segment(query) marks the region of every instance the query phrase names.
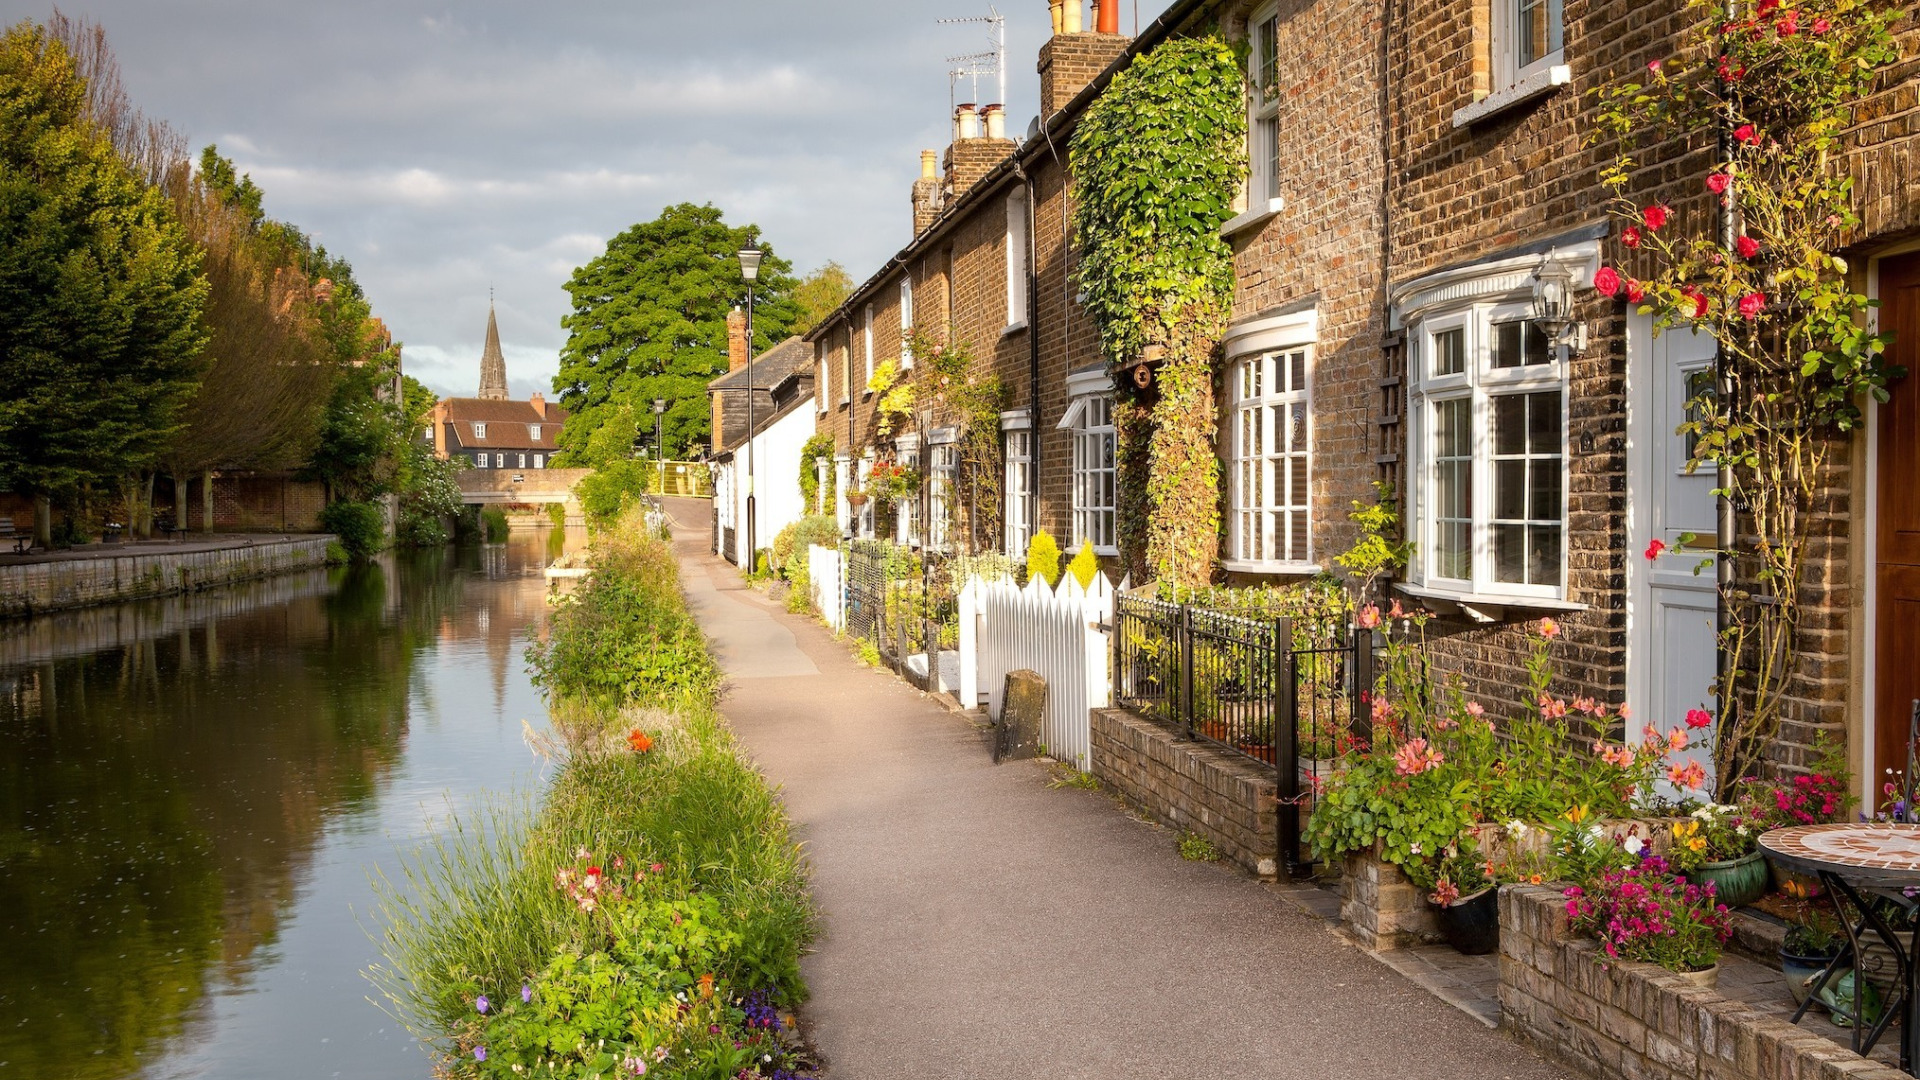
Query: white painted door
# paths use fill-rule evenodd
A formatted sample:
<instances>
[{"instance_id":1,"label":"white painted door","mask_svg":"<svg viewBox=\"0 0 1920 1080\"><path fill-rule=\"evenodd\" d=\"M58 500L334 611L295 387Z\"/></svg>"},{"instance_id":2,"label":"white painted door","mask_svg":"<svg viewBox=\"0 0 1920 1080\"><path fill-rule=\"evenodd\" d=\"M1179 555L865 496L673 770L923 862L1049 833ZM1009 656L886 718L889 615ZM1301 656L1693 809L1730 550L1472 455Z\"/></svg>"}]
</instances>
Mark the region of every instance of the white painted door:
<instances>
[{"instance_id":1,"label":"white painted door","mask_svg":"<svg viewBox=\"0 0 1920 1080\"><path fill-rule=\"evenodd\" d=\"M1654 337L1650 317L1631 315L1628 320L1628 699L1636 722L1629 727L1630 736L1648 723L1664 731L1682 725L1689 709L1715 711L1711 686L1716 670L1716 596L1712 568L1700 569L1707 556L1682 549L1682 536L1692 532L1703 547L1713 542L1716 521L1715 478L1709 470L1687 474L1690 438L1675 431L1687 418L1687 403L1712 386L1714 342L1710 335L1674 328ZM1690 754L1708 770L1711 793L1711 753L1705 748ZM1651 561L1645 553L1656 538L1668 548Z\"/></svg>"}]
</instances>

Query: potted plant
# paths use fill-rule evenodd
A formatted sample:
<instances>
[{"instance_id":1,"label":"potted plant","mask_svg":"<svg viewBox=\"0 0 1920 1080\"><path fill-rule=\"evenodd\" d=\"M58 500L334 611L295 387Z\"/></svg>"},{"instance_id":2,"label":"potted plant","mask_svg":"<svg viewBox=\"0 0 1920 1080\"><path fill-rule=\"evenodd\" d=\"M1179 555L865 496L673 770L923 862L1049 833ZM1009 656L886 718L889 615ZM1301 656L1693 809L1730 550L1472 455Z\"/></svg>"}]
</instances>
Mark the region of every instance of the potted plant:
<instances>
[{"instance_id":1,"label":"potted plant","mask_svg":"<svg viewBox=\"0 0 1920 1080\"><path fill-rule=\"evenodd\" d=\"M1673 836L1669 859L1674 869L1696 884L1713 884L1717 900L1732 909L1752 904L1767 892L1767 867L1757 845L1759 831L1741 807L1706 803L1672 826Z\"/></svg>"},{"instance_id":2,"label":"potted plant","mask_svg":"<svg viewBox=\"0 0 1920 1080\"><path fill-rule=\"evenodd\" d=\"M856 509L865 505L868 501L869 497L866 491L857 487L851 487L845 493L845 498L848 504Z\"/></svg>"},{"instance_id":3,"label":"potted plant","mask_svg":"<svg viewBox=\"0 0 1920 1080\"><path fill-rule=\"evenodd\" d=\"M1469 839L1447 849L1439 859L1409 865L1406 871L1421 889L1434 914L1435 924L1448 944L1464 955L1484 955L1497 951L1499 944L1498 904L1498 884L1491 874L1491 865L1483 860L1476 845Z\"/></svg>"},{"instance_id":4,"label":"potted plant","mask_svg":"<svg viewBox=\"0 0 1920 1080\"><path fill-rule=\"evenodd\" d=\"M1804 1004L1811 992L1812 985L1840 950L1842 939L1840 930L1830 917L1810 910L1803 919L1790 923L1780 954L1781 970L1796 1005Z\"/></svg>"},{"instance_id":5,"label":"potted plant","mask_svg":"<svg viewBox=\"0 0 1920 1080\"><path fill-rule=\"evenodd\" d=\"M1649 855L1629 866L1606 872L1590 885L1569 887L1565 892L1571 929L1599 941L1602 962L1621 960L1653 963L1708 988L1717 982L1718 958L1733 929L1728 909L1716 901L1712 886L1677 880L1665 858Z\"/></svg>"}]
</instances>

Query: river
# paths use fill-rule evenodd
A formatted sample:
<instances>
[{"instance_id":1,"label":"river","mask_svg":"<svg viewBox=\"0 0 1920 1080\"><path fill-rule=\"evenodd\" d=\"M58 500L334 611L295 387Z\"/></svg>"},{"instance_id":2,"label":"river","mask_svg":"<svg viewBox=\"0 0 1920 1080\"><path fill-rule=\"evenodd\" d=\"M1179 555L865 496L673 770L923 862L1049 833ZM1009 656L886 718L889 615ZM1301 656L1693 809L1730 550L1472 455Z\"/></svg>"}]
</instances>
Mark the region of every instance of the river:
<instances>
[{"instance_id":1,"label":"river","mask_svg":"<svg viewBox=\"0 0 1920 1080\"><path fill-rule=\"evenodd\" d=\"M526 673L522 650L546 612L544 565L585 540L581 533L515 532L507 544L392 555L368 565L295 574L199 594L0 623L0 1080L424 1078L430 1070L417 1042L368 999L379 996L360 973L378 958L373 919L375 869L389 872L454 810L538 789L540 764L523 743L523 721L543 726L545 710Z\"/></svg>"}]
</instances>

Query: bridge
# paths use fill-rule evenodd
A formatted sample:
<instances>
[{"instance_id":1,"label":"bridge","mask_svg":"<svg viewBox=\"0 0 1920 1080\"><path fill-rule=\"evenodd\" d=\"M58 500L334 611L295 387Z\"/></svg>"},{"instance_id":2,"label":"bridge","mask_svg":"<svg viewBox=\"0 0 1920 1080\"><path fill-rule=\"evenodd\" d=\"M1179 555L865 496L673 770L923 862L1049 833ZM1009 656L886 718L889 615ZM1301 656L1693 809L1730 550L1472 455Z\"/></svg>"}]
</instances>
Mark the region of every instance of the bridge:
<instances>
[{"instance_id":1,"label":"bridge","mask_svg":"<svg viewBox=\"0 0 1920 1080\"><path fill-rule=\"evenodd\" d=\"M469 505L537 504L566 503L573 501L571 488L594 470L583 468L547 469L472 469L459 470L455 476L462 495L462 502Z\"/></svg>"}]
</instances>

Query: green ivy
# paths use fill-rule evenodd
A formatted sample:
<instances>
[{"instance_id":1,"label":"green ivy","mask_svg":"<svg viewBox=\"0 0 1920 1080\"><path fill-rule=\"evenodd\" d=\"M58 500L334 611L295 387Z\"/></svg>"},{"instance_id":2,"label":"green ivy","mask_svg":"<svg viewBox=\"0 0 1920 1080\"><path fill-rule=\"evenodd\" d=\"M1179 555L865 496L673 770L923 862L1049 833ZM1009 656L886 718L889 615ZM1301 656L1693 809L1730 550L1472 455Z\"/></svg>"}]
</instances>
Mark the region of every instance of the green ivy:
<instances>
[{"instance_id":1,"label":"green ivy","mask_svg":"<svg viewBox=\"0 0 1920 1080\"><path fill-rule=\"evenodd\" d=\"M831 466L836 449L834 436L829 433L818 433L809 439L803 448L799 466L799 481L805 513L815 513L820 484L816 464L822 459L829 463L826 497L830 503L835 497L835 474Z\"/></svg>"},{"instance_id":2,"label":"green ivy","mask_svg":"<svg viewBox=\"0 0 1920 1080\"><path fill-rule=\"evenodd\" d=\"M1222 37L1211 35L1167 41L1120 72L1082 118L1071 141L1071 163L1077 190L1074 212L1075 235L1083 257L1078 276L1110 366L1118 371L1141 360L1150 346L1162 347L1164 358L1155 375L1157 398L1115 403L1124 489L1144 492L1144 500L1129 499L1120 528L1129 563L1167 581L1199 584L1210 578L1219 540L1218 463L1214 450L1214 356L1232 304L1232 249L1219 235L1245 173L1245 84L1240 61Z\"/></svg>"}]
</instances>

